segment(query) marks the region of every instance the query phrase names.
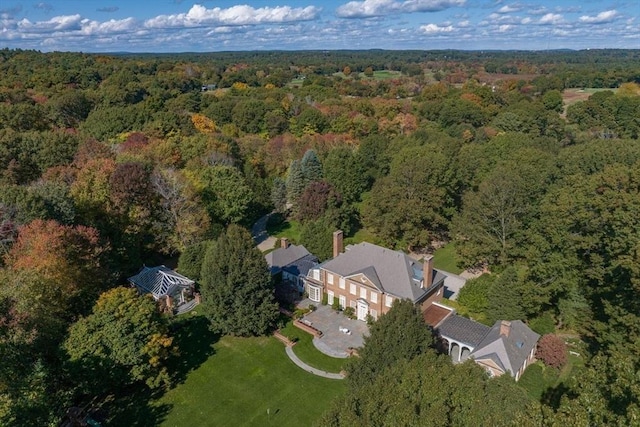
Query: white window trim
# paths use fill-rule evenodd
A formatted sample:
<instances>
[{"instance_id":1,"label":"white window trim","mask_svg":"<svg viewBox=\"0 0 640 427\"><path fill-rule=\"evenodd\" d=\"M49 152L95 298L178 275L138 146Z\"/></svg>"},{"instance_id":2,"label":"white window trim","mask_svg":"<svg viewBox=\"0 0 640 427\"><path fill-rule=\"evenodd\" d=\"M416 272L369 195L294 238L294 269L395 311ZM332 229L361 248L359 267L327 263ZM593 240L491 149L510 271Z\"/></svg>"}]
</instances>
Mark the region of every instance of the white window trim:
<instances>
[{"instance_id":1,"label":"white window trim","mask_svg":"<svg viewBox=\"0 0 640 427\"><path fill-rule=\"evenodd\" d=\"M329 291L327 292L328 298L328 305L333 305L334 301L334 293L333 291Z\"/></svg>"},{"instance_id":2,"label":"white window trim","mask_svg":"<svg viewBox=\"0 0 640 427\"><path fill-rule=\"evenodd\" d=\"M313 279L319 281L320 279L320 273L319 269L314 269L313 272Z\"/></svg>"},{"instance_id":3,"label":"white window trim","mask_svg":"<svg viewBox=\"0 0 640 427\"><path fill-rule=\"evenodd\" d=\"M344 309L346 306L346 297L344 295L340 295L339 297L339 301L340 307Z\"/></svg>"},{"instance_id":4,"label":"white window trim","mask_svg":"<svg viewBox=\"0 0 640 427\"><path fill-rule=\"evenodd\" d=\"M327 274L327 283L331 285L333 285L334 284L333 275L334 274L328 273Z\"/></svg>"},{"instance_id":5,"label":"white window trim","mask_svg":"<svg viewBox=\"0 0 640 427\"><path fill-rule=\"evenodd\" d=\"M392 307L393 301L393 297L389 296L390 295L385 295L385 306L388 307Z\"/></svg>"},{"instance_id":6,"label":"white window trim","mask_svg":"<svg viewBox=\"0 0 640 427\"><path fill-rule=\"evenodd\" d=\"M341 289L345 289L346 287L346 282L344 278L345 277L340 277L339 280L339 288Z\"/></svg>"},{"instance_id":7,"label":"white window trim","mask_svg":"<svg viewBox=\"0 0 640 427\"><path fill-rule=\"evenodd\" d=\"M366 301L367 297L367 289L363 287L361 287L360 290L360 298L365 299Z\"/></svg>"},{"instance_id":8,"label":"white window trim","mask_svg":"<svg viewBox=\"0 0 640 427\"><path fill-rule=\"evenodd\" d=\"M315 302L319 302L321 301L320 296L321 293L319 288L315 286L310 286L309 284L308 289L308 291L309 299Z\"/></svg>"},{"instance_id":9,"label":"white window trim","mask_svg":"<svg viewBox=\"0 0 640 427\"><path fill-rule=\"evenodd\" d=\"M372 291L370 291L370 299L372 303L377 303L378 301L378 294L376 292Z\"/></svg>"},{"instance_id":10,"label":"white window trim","mask_svg":"<svg viewBox=\"0 0 640 427\"><path fill-rule=\"evenodd\" d=\"M355 295L357 295L357 288L355 284L354 283L350 283L350 294Z\"/></svg>"}]
</instances>

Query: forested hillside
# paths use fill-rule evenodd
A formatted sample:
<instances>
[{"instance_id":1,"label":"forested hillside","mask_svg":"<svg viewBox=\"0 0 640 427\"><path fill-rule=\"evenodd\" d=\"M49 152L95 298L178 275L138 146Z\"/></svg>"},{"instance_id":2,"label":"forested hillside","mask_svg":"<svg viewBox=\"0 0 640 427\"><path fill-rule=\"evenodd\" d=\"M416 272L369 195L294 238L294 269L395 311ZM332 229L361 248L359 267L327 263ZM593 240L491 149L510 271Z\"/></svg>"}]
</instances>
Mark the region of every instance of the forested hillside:
<instances>
[{"instance_id":1,"label":"forested hillside","mask_svg":"<svg viewBox=\"0 0 640 427\"><path fill-rule=\"evenodd\" d=\"M460 267L490 269L492 276L471 284L459 303L488 321L514 314L533 324L545 320L549 328L582 339L585 369L561 387L548 391L538 404L517 408L531 425L635 425L640 412L640 50L521 52L399 51L258 52L162 55L95 55L76 53L47 53L0 49L0 275L0 425L54 425L70 406L82 406L122 389L170 387L172 373L167 364L175 350L167 323L152 304L117 286L140 268L185 253L200 254L232 224L248 227L260 216L274 210L300 226L300 242L321 259L331 257L331 233L340 227L349 238L359 233L383 245L407 251L428 252L445 243L454 244ZM584 101L566 102L565 88L594 93ZM124 307L118 318L119 332L101 327L114 322L110 308ZM113 372L109 382L96 382L104 372ZM419 375L409 360L406 371ZM98 354L82 343L95 343Z\"/></svg>"}]
</instances>

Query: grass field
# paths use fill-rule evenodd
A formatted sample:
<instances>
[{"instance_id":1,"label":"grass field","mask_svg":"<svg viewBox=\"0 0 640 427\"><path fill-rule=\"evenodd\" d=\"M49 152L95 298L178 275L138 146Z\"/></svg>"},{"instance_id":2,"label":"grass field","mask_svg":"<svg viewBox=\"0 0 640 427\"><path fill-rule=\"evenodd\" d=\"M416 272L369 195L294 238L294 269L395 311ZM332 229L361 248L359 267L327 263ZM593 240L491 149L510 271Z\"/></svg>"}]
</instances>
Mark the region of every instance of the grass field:
<instances>
[{"instance_id":1,"label":"grass field","mask_svg":"<svg viewBox=\"0 0 640 427\"><path fill-rule=\"evenodd\" d=\"M291 320L280 332L291 340L296 341L296 345L293 348L294 353L304 362L311 366L328 372L339 373L342 369L346 359L338 358L334 358L324 354L315 348L312 341L313 337L309 334L294 326Z\"/></svg>"},{"instance_id":2,"label":"grass field","mask_svg":"<svg viewBox=\"0 0 640 427\"><path fill-rule=\"evenodd\" d=\"M562 94L563 102L565 109L569 106L578 102L587 100L594 93L603 91L608 90L615 92L617 91L617 88L606 89L604 88L570 88L564 90Z\"/></svg>"},{"instance_id":3,"label":"grass field","mask_svg":"<svg viewBox=\"0 0 640 427\"><path fill-rule=\"evenodd\" d=\"M463 270L457 265L455 244L449 243L434 252L434 268L440 269L456 274L460 274Z\"/></svg>"},{"instance_id":4,"label":"grass field","mask_svg":"<svg viewBox=\"0 0 640 427\"><path fill-rule=\"evenodd\" d=\"M544 399L548 401L553 399L553 388L562 388L562 384L569 380L572 376L577 374L584 366L584 360L579 356L569 355L567 364L560 370L544 366L542 362L538 361L527 368L518 383L521 387L525 388L531 397L537 400Z\"/></svg>"},{"instance_id":5,"label":"grass field","mask_svg":"<svg viewBox=\"0 0 640 427\"><path fill-rule=\"evenodd\" d=\"M270 236L281 237L286 237L294 243L300 243L301 224L297 221L293 220L287 220L279 224L275 224L267 223L267 232Z\"/></svg>"},{"instance_id":6,"label":"grass field","mask_svg":"<svg viewBox=\"0 0 640 427\"><path fill-rule=\"evenodd\" d=\"M309 426L313 424L331 404L332 400L346 391L345 381L327 379L315 376L296 366L286 355L284 344L272 337L243 338L226 336L219 338L209 332L201 315L182 322L177 338L181 354L178 360L178 384L163 395L153 397L141 392L119 397L111 406L108 426L155 426L178 427L211 426Z\"/></svg>"}]
</instances>

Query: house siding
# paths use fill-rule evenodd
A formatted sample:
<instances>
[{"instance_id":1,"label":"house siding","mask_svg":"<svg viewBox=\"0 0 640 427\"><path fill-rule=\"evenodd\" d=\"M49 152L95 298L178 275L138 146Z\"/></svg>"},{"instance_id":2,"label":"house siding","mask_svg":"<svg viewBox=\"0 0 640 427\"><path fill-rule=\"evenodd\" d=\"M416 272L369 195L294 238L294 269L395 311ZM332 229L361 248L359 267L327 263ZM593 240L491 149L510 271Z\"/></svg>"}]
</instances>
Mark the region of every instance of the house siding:
<instances>
[{"instance_id":1,"label":"house siding","mask_svg":"<svg viewBox=\"0 0 640 427\"><path fill-rule=\"evenodd\" d=\"M368 304L370 313L375 310L376 317L386 313L390 310L386 303L387 296L394 301L399 298L394 295L384 292L373 286L362 282L366 280L363 275L358 275L353 277L345 278L333 272L320 268L320 281L312 280L312 273L306 280L316 286L321 286L322 290L325 294L332 293L335 300L339 301L342 296L346 302L345 307L356 307L358 299L364 299ZM433 302L442 301L443 295L444 281L441 281L421 300L415 303L423 313ZM361 298L362 289L366 290L366 298ZM372 301L372 292L376 294L376 302ZM344 289L340 288L341 279L344 279ZM355 287L355 293L352 293L352 287Z\"/></svg>"},{"instance_id":2,"label":"house siding","mask_svg":"<svg viewBox=\"0 0 640 427\"><path fill-rule=\"evenodd\" d=\"M496 377L500 376L505 373L504 372L501 368L496 365L492 360L488 359L475 359L475 362L486 370L491 373L492 376Z\"/></svg>"}]
</instances>

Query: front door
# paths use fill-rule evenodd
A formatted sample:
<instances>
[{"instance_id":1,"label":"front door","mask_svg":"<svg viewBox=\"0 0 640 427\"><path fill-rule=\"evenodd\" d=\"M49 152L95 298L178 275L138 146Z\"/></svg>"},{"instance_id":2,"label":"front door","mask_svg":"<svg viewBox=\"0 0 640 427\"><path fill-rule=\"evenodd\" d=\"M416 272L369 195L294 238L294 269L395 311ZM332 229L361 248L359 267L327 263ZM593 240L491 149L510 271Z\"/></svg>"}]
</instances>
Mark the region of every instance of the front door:
<instances>
[{"instance_id":1,"label":"front door","mask_svg":"<svg viewBox=\"0 0 640 427\"><path fill-rule=\"evenodd\" d=\"M357 319L362 321L366 321L366 317L368 313L368 305L366 302L362 300L358 300L357 309Z\"/></svg>"}]
</instances>

